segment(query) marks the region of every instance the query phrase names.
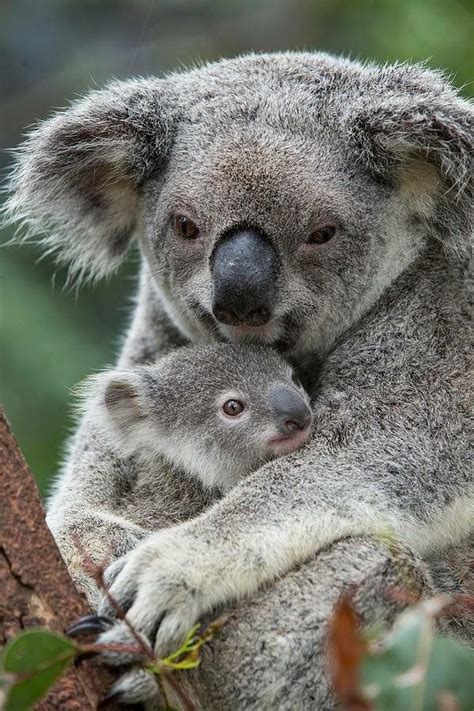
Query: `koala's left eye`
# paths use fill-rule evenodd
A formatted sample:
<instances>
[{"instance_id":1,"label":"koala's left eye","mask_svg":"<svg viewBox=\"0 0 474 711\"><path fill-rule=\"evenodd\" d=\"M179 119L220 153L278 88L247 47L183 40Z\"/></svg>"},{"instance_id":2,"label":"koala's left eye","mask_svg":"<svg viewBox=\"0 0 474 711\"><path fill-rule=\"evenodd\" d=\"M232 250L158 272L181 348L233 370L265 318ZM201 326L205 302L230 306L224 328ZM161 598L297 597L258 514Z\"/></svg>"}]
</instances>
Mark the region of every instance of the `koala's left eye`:
<instances>
[{"instance_id":1,"label":"koala's left eye","mask_svg":"<svg viewBox=\"0 0 474 711\"><path fill-rule=\"evenodd\" d=\"M199 230L196 224L190 219L184 215L176 215L173 220L173 224L175 232L180 236L186 239L196 239L199 235Z\"/></svg>"},{"instance_id":2,"label":"koala's left eye","mask_svg":"<svg viewBox=\"0 0 474 711\"><path fill-rule=\"evenodd\" d=\"M224 403L222 408L224 412L227 416L233 417L237 416L242 413L244 409L244 405L240 401L231 399Z\"/></svg>"},{"instance_id":3,"label":"koala's left eye","mask_svg":"<svg viewBox=\"0 0 474 711\"><path fill-rule=\"evenodd\" d=\"M325 225L312 232L309 236L307 240L307 244L323 244L331 240L335 235L337 230L335 225Z\"/></svg>"}]
</instances>

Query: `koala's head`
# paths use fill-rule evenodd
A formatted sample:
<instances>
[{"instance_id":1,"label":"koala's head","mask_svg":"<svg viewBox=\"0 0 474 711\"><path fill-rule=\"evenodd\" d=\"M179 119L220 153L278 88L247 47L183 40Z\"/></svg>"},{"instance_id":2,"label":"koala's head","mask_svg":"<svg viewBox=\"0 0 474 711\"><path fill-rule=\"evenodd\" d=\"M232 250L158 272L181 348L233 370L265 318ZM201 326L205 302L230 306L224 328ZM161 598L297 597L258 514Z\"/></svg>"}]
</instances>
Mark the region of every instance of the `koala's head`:
<instances>
[{"instance_id":1,"label":"koala's head","mask_svg":"<svg viewBox=\"0 0 474 711\"><path fill-rule=\"evenodd\" d=\"M22 149L13 179L9 213L27 224L31 232L46 234L45 244L80 275L102 276L119 265L134 237L143 252L146 276L178 327L194 343L249 340L272 345L293 355L311 348L323 351L368 309L393 280L416 259L429 240L439 242L454 259L465 254L472 220L472 108L437 74L418 67L400 66L377 68L319 54L247 55L165 78L118 82L90 95L38 127Z\"/></svg>"},{"instance_id":2,"label":"koala's head","mask_svg":"<svg viewBox=\"0 0 474 711\"><path fill-rule=\"evenodd\" d=\"M140 366L128 370L107 372L94 379L92 385L99 416L111 433L116 448L125 454L137 454L147 459L163 455L170 461L201 480L207 486L226 489L270 459L297 449L306 441L310 433L312 417L308 397L289 365L274 352L264 347L221 345L179 349L152 365Z\"/></svg>"}]
</instances>

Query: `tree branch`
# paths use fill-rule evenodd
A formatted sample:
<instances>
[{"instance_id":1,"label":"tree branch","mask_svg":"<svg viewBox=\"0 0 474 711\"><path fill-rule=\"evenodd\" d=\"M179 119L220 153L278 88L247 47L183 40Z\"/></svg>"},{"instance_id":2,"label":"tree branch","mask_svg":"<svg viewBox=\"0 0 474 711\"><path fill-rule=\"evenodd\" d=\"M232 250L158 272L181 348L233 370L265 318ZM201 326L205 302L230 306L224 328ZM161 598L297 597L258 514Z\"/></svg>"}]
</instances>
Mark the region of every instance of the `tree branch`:
<instances>
[{"instance_id":1,"label":"tree branch","mask_svg":"<svg viewBox=\"0 0 474 711\"><path fill-rule=\"evenodd\" d=\"M73 583L45 521L44 511L34 479L14 437L2 409L0 407L0 591L0 647L24 628L43 626L62 632L81 616L90 612L84 597L78 592ZM59 680L50 692L35 708L41 711L60 709L64 711L84 711L97 708L97 704L105 694L113 679L110 670L85 662L78 668L72 668Z\"/></svg>"}]
</instances>

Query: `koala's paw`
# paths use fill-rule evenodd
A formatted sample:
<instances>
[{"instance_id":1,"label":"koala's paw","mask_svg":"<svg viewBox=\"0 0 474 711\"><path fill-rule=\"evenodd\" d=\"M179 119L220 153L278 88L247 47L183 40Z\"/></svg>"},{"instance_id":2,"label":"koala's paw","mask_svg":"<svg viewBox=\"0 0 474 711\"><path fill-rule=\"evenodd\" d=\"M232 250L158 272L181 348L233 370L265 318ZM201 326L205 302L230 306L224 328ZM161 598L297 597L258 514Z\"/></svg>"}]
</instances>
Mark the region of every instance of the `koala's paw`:
<instances>
[{"instance_id":1,"label":"koala's paw","mask_svg":"<svg viewBox=\"0 0 474 711\"><path fill-rule=\"evenodd\" d=\"M110 595L120 610L126 613L127 622L158 656L164 656L176 650L202 615L210 610L216 601L214 593L217 587L215 579L216 569L213 560L212 547L198 544L191 536L182 535L174 528L150 536L135 549L112 564L105 573L105 579ZM96 642L103 645L137 647L137 640L124 621L117 620L113 626L102 633ZM103 658L109 664L133 663L142 660L142 655L128 651L104 651ZM99 606L99 615L112 619L117 616L117 611L106 596Z\"/></svg>"}]
</instances>

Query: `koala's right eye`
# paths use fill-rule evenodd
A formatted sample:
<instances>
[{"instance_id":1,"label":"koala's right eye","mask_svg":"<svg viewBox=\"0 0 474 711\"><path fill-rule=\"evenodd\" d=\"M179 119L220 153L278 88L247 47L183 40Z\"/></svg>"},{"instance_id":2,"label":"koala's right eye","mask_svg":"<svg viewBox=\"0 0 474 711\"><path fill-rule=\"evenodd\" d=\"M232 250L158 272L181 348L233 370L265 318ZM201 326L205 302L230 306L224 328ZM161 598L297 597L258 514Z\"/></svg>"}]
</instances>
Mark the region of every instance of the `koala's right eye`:
<instances>
[{"instance_id":1,"label":"koala's right eye","mask_svg":"<svg viewBox=\"0 0 474 711\"><path fill-rule=\"evenodd\" d=\"M188 239L195 239L199 237L199 230L196 224L190 219L184 215L175 215L173 219L173 226L176 233L181 237Z\"/></svg>"},{"instance_id":2,"label":"koala's right eye","mask_svg":"<svg viewBox=\"0 0 474 711\"><path fill-rule=\"evenodd\" d=\"M237 416L243 412L245 406L241 402L237 400L231 399L224 403L222 407L223 411L227 416L232 417Z\"/></svg>"},{"instance_id":3,"label":"koala's right eye","mask_svg":"<svg viewBox=\"0 0 474 711\"><path fill-rule=\"evenodd\" d=\"M336 235L337 229L335 225L329 224L320 227L311 233L307 241L307 244L312 245L319 245L324 244L329 241Z\"/></svg>"}]
</instances>

